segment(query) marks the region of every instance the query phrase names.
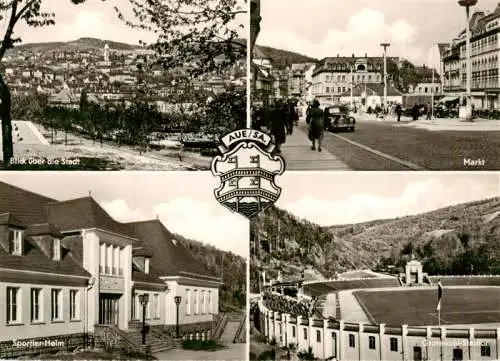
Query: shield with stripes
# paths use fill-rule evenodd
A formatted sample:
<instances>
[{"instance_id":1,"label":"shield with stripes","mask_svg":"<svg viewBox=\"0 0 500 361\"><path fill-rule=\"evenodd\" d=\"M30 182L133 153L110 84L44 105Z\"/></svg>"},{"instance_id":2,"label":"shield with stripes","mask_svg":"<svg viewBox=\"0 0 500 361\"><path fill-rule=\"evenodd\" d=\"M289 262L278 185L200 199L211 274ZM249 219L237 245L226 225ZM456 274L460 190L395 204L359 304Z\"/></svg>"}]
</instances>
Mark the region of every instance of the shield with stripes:
<instances>
[{"instance_id":1,"label":"shield with stripes","mask_svg":"<svg viewBox=\"0 0 500 361\"><path fill-rule=\"evenodd\" d=\"M279 197L282 189L275 184L275 176L283 174L285 167L284 162L282 158L271 154L260 147L254 142L242 141L229 151L221 155L215 157L212 163L212 171L220 180L220 186L215 191L215 196L218 201L227 208L248 218L252 218L275 202Z\"/></svg>"}]
</instances>

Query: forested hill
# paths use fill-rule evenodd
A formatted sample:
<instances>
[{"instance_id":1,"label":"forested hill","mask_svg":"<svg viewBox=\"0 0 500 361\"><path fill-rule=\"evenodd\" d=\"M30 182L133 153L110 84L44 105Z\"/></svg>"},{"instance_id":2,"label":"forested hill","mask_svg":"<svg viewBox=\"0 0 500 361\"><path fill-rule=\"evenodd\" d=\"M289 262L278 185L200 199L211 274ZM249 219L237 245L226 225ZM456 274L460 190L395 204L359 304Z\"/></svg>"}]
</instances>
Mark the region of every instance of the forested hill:
<instances>
[{"instance_id":1,"label":"forested hill","mask_svg":"<svg viewBox=\"0 0 500 361\"><path fill-rule=\"evenodd\" d=\"M215 275L223 278L223 285L219 288L220 300L220 310L225 312L230 311L234 311L244 309L246 305L246 262L244 258L235 254L218 249L213 246L202 243L198 241L192 240L176 234L175 238L186 246L197 260L205 265L209 271Z\"/></svg>"},{"instance_id":2,"label":"forested hill","mask_svg":"<svg viewBox=\"0 0 500 361\"><path fill-rule=\"evenodd\" d=\"M315 63L319 60L298 53L266 46L255 45L253 52L254 58L266 58L271 59L273 66L278 69L284 69L294 63Z\"/></svg>"},{"instance_id":3,"label":"forested hill","mask_svg":"<svg viewBox=\"0 0 500 361\"><path fill-rule=\"evenodd\" d=\"M252 248L253 277L257 268L265 269L269 275L275 276L280 268L283 275L292 278L298 277L304 268L312 275L313 271L327 277L331 276L336 272L362 268L381 269L388 265L394 265L397 269L403 266L413 253L424 265L424 271L430 274L468 274L491 273L500 274L500 197L456 205L417 215L368 222L327 227L321 227L310 222L302 220L283 210L273 207L269 209L251 223L251 239L261 246Z\"/></svg>"}]
</instances>

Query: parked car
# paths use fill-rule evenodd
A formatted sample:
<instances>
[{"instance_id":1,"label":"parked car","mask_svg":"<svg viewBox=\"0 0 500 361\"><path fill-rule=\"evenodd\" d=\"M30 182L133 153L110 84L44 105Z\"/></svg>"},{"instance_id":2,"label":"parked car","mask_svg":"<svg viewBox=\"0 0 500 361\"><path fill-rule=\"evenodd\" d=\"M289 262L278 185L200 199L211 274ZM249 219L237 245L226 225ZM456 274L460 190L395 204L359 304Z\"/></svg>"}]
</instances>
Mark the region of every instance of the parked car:
<instances>
[{"instance_id":1,"label":"parked car","mask_svg":"<svg viewBox=\"0 0 500 361\"><path fill-rule=\"evenodd\" d=\"M338 105L333 106L329 106L324 109L325 121L325 129L332 132L340 130L355 131L355 119L350 112L348 106Z\"/></svg>"}]
</instances>

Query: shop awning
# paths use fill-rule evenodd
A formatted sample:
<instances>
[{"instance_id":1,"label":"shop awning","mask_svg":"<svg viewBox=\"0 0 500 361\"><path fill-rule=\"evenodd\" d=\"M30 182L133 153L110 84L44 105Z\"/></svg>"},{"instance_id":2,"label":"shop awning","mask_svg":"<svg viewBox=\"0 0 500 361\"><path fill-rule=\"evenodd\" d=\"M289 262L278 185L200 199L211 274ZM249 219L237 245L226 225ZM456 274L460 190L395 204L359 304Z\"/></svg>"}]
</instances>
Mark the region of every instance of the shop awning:
<instances>
[{"instance_id":1,"label":"shop awning","mask_svg":"<svg viewBox=\"0 0 500 361\"><path fill-rule=\"evenodd\" d=\"M460 98L459 97L447 96L446 96L443 98L438 102L443 103L444 103L456 101Z\"/></svg>"}]
</instances>

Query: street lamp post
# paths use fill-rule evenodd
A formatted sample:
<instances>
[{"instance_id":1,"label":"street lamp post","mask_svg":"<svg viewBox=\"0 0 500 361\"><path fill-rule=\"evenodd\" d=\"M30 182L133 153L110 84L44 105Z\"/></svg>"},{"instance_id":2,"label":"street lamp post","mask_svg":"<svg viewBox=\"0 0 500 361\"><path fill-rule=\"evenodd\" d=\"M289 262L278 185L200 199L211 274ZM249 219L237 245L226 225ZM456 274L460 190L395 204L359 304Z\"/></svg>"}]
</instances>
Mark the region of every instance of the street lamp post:
<instances>
[{"instance_id":1,"label":"street lamp post","mask_svg":"<svg viewBox=\"0 0 500 361\"><path fill-rule=\"evenodd\" d=\"M179 306L181 302L182 298L181 296L175 296L174 298L176 306L176 337L178 340L179 336Z\"/></svg>"},{"instance_id":2,"label":"street lamp post","mask_svg":"<svg viewBox=\"0 0 500 361\"><path fill-rule=\"evenodd\" d=\"M147 294L143 294L139 295L139 301L143 308L142 327L142 332L141 330L142 336L142 344L145 345L146 341L146 328L145 324L146 312L146 306L149 300L149 295Z\"/></svg>"},{"instance_id":3,"label":"street lamp post","mask_svg":"<svg viewBox=\"0 0 500 361\"><path fill-rule=\"evenodd\" d=\"M477 0L459 0L458 3L461 6L465 7L466 11L466 121L472 121L471 95L471 79L472 75L471 62L471 50L470 37L471 39L470 30L470 22L469 24L470 16L470 7L477 4Z\"/></svg>"},{"instance_id":4,"label":"street lamp post","mask_svg":"<svg viewBox=\"0 0 500 361\"><path fill-rule=\"evenodd\" d=\"M387 110L387 67L386 54L387 50L386 49L391 45L388 43L381 43L380 46L382 46L384 50L384 96L384 101L383 99L384 105L384 116Z\"/></svg>"}]
</instances>

